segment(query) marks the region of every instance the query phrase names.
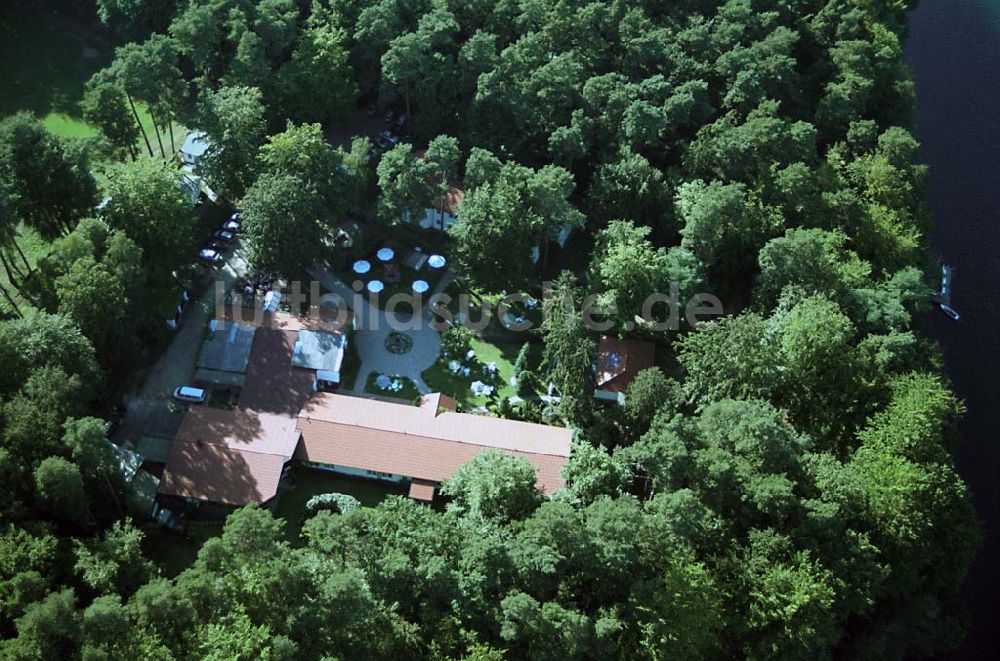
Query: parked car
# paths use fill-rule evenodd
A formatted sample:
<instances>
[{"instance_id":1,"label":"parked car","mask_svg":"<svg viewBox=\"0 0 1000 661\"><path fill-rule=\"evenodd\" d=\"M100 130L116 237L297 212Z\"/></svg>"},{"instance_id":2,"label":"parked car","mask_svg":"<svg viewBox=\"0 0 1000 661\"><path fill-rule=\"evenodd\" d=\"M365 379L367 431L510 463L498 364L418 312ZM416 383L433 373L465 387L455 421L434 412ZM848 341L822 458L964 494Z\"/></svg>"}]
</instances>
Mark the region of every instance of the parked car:
<instances>
[{"instance_id":1,"label":"parked car","mask_svg":"<svg viewBox=\"0 0 1000 661\"><path fill-rule=\"evenodd\" d=\"M235 234L242 231L242 226L240 220L230 220L226 221L221 229Z\"/></svg>"},{"instance_id":2,"label":"parked car","mask_svg":"<svg viewBox=\"0 0 1000 661\"><path fill-rule=\"evenodd\" d=\"M223 258L222 256L221 247L214 247L210 245L208 247L202 248L199 252L199 259L210 264L215 264L221 262Z\"/></svg>"},{"instance_id":3,"label":"parked car","mask_svg":"<svg viewBox=\"0 0 1000 661\"><path fill-rule=\"evenodd\" d=\"M392 144L386 136L386 132L382 132L376 136L373 140L375 146L380 150L385 150L389 148Z\"/></svg>"},{"instance_id":4,"label":"parked car","mask_svg":"<svg viewBox=\"0 0 1000 661\"><path fill-rule=\"evenodd\" d=\"M204 403L207 399L207 394L204 389L188 386L180 386L173 391L173 397L180 401L191 403Z\"/></svg>"},{"instance_id":5,"label":"parked car","mask_svg":"<svg viewBox=\"0 0 1000 661\"><path fill-rule=\"evenodd\" d=\"M184 532L184 516L166 508L162 508L159 503L154 503L151 517L155 522L171 531L179 534Z\"/></svg>"},{"instance_id":6,"label":"parked car","mask_svg":"<svg viewBox=\"0 0 1000 661\"><path fill-rule=\"evenodd\" d=\"M385 112L383 116L383 120L387 123L392 122L395 116L395 112L391 109L390 109Z\"/></svg>"},{"instance_id":7,"label":"parked car","mask_svg":"<svg viewBox=\"0 0 1000 661\"><path fill-rule=\"evenodd\" d=\"M231 241L235 238L235 234L233 232L223 229L214 231L212 235L214 239L220 240L227 243Z\"/></svg>"},{"instance_id":8,"label":"parked car","mask_svg":"<svg viewBox=\"0 0 1000 661\"><path fill-rule=\"evenodd\" d=\"M239 209L236 209L230 214L229 219L230 221L234 221L238 223L242 222L242 215L243 211Z\"/></svg>"}]
</instances>

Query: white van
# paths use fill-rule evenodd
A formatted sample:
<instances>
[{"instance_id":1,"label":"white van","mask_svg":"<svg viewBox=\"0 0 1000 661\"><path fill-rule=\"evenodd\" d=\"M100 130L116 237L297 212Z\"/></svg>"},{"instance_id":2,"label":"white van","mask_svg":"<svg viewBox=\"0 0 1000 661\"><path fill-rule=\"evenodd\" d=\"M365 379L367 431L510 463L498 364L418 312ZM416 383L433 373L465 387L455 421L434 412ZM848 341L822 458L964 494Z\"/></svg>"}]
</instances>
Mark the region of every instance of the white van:
<instances>
[{"instance_id":1,"label":"white van","mask_svg":"<svg viewBox=\"0 0 1000 661\"><path fill-rule=\"evenodd\" d=\"M173 397L178 400L193 403L204 403L207 398L206 390L188 386L182 386L177 388L173 392Z\"/></svg>"}]
</instances>

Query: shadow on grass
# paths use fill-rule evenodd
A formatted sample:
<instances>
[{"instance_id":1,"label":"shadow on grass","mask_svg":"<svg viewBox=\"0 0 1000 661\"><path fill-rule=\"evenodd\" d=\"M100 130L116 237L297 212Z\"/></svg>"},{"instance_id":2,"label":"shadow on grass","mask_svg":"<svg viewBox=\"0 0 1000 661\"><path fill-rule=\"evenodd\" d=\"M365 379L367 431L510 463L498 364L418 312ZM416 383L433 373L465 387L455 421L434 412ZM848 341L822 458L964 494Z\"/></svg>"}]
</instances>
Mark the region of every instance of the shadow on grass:
<instances>
[{"instance_id":1,"label":"shadow on grass","mask_svg":"<svg viewBox=\"0 0 1000 661\"><path fill-rule=\"evenodd\" d=\"M80 125L71 120L80 118L79 102L82 98L84 83L93 73L107 65L112 60L114 44L108 32L98 29L96 21L90 23L55 12L37 1L0 2L0 80L3 86L0 95L0 117L24 109L44 118L53 113L59 119L53 119L51 129L68 131L70 135L81 132Z\"/></svg>"},{"instance_id":2,"label":"shadow on grass","mask_svg":"<svg viewBox=\"0 0 1000 661\"><path fill-rule=\"evenodd\" d=\"M421 395L413 381L408 378L400 376L392 376L393 380L399 380L402 385L402 389L395 392L388 390L383 390L376 385L376 380L380 374L373 372L369 374L365 387L365 392L370 394L377 395L383 398L398 399L406 402L411 403Z\"/></svg>"},{"instance_id":3,"label":"shadow on grass","mask_svg":"<svg viewBox=\"0 0 1000 661\"><path fill-rule=\"evenodd\" d=\"M209 538L220 536L225 522L221 521L189 521L184 534L177 534L157 526L146 527L143 547L145 556L151 560L159 567L166 578L172 578L193 564L201 547Z\"/></svg>"},{"instance_id":4,"label":"shadow on grass","mask_svg":"<svg viewBox=\"0 0 1000 661\"><path fill-rule=\"evenodd\" d=\"M311 469L301 465L294 465L291 470L289 482L294 485L291 489L281 494L272 508L275 517L284 519L286 537L292 545L301 546L305 543L299 536L302 526L309 516L306 510L306 502L315 495L334 492L348 494L358 499L363 506L370 507L376 506L389 495L407 495L407 486L359 479L345 478L329 472Z\"/></svg>"}]
</instances>

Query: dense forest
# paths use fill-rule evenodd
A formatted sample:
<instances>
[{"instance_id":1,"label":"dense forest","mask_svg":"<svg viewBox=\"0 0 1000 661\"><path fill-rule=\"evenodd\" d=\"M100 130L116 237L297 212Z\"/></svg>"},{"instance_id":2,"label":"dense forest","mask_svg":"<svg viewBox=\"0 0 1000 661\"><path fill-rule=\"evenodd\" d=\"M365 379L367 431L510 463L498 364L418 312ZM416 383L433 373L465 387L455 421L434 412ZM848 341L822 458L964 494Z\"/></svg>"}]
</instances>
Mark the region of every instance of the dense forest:
<instances>
[{"instance_id":1,"label":"dense forest","mask_svg":"<svg viewBox=\"0 0 1000 661\"><path fill-rule=\"evenodd\" d=\"M961 642L964 615L956 594L977 544L977 524L951 455L962 407L943 375L939 351L916 327L940 268L927 245L926 170L915 162L913 83L900 57L910 0L98 0L92 9L123 45L87 84L81 112L102 134L85 142L53 136L28 112L0 119L0 256L9 281L35 308L23 311L6 287L0 349L0 655L6 658L609 658L897 658L938 654ZM189 252L196 221L185 204L177 170L162 161L178 124L204 129L212 140L203 171L216 190L245 209L247 250L255 265L294 277L319 258L324 236L348 215L383 228L441 196L441 183L462 178L466 193L449 239L456 268L483 295L554 287L527 371L562 395L554 411L527 404L499 415L563 421L578 431L563 490L543 499L529 466L503 454L483 453L446 482L447 507L434 509L399 497L372 508L314 514L294 547L271 512L251 505L230 515L221 536L206 541L191 567L169 578L143 552L143 533L104 432L110 394L156 335L146 300ZM721 298L727 315L693 329L635 331L657 342L672 364L640 373L621 408L593 406L595 340L573 303L590 297L621 336L633 332L643 301L671 284L686 298L705 291ZM371 160L367 137L340 149L327 138L359 109L371 106L405 112L411 137ZM16 236L22 224L53 242L53 254L32 268ZM565 226L586 258L575 262L551 238ZM105 196L113 200L95 220L93 208Z\"/></svg>"}]
</instances>

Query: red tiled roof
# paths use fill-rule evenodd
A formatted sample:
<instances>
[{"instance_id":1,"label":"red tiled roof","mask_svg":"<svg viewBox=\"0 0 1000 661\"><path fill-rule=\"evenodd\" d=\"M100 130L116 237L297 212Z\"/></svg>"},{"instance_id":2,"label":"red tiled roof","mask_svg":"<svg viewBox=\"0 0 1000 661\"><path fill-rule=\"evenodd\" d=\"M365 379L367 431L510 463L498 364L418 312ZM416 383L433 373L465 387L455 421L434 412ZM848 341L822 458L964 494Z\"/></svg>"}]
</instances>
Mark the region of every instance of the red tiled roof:
<instances>
[{"instance_id":1,"label":"red tiled roof","mask_svg":"<svg viewBox=\"0 0 1000 661\"><path fill-rule=\"evenodd\" d=\"M421 400L421 407L425 406L430 407L436 414L446 410L454 412L457 411L458 405L456 400L448 396L441 393L433 393L422 396Z\"/></svg>"},{"instance_id":2,"label":"red tiled roof","mask_svg":"<svg viewBox=\"0 0 1000 661\"><path fill-rule=\"evenodd\" d=\"M599 340L597 359L596 384L598 389L614 392L624 392L640 371L654 366L655 356L655 344L647 341L630 339L624 340L603 334Z\"/></svg>"},{"instance_id":3,"label":"red tiled roof","mask_svg":"<svg viewBox=\"0 0 1000 661\"><path fill-rule=\"evenodd\" d=\"M192 407L186 414L170 448L159 491L163 494L188 497L224 504L241 505L250 502L265 502L276 494L283 466L294 453L299 437L295 418L246 410L229 411L204 407Z\"/></svg>"},{"instance_id":4,"label":"red tiled roof","mask_svg":"<svg viewBox=\"0 0 1000 661\"><path fill-rule=\"evenodd\" d=\"M258 327L250 355L245 380L245 385L240 395L239 406L259 411L294 416L298 414L311 396L314 371L292 367L291 361L297 336L297 331L277 330Z\"/></svg>"},{"instance_id":5,"label":"red tiled roof","mask_svg":"<svg viewBox=\"0 0 1000 661\"><path fill-rule=\"evenodd\" d=\"M435 208L448 213L454 216L458 216L458 208L464 198L464 191L460 186L452 184L443 196L439 198L435 201Z\"/></svg>"},{"instance_id":6,"label":"red tiled roof","mask_svg":"<svg viewBox=\"0 0 1000 661\"><path fill-rule=\"evenodd\" d=\"M234 450L224 446L203 444L187 441L173 441L159 490L161 494L196 498L200 500L231 505L241 505L253 502L264 503L276 494L285 459L277 455Z\"/></svg>"},{"instance_id":7,"label":"red tiled roof","mask_svg":"<svg viewBox=\"0 0 1000 661\"><path fill-rule=\"evenodd\" d=\"M175 436L176 440L200 442L205 444L222 446L236 450L243 450L289 457L293 454L299 439L296 417L264 413L248 409L225 410L204 406L194 406L188 410Z\"/></svg>"},{"instance_id":8,"label":"red tiled roof","mask_svg":"<svg viewBox=\"0 0 1000 661\"><path fill-rule=\"evenodd\" d=\"M547 493L565 485L560 473L570 453L572 433L569 429L453 412L438 412L437 399L426 397L423 406L417 407L401 404L323 393L314 397L298 419L303 441L295 455L298 459L393 474L438 483L451 476L456 469L490 447L527 459L537 469L537 486Z\"/></svg>"}]
</instances>

